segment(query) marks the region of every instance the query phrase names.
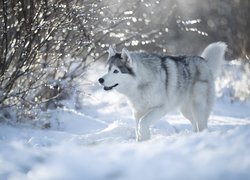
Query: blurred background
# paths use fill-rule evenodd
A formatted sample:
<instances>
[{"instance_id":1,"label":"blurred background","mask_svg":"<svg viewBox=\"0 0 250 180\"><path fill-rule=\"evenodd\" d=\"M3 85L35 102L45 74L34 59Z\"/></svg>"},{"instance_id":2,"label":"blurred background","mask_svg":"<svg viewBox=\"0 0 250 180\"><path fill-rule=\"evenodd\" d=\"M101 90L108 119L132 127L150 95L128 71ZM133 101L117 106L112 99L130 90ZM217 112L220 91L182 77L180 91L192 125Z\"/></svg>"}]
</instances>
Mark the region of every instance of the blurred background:
<instances>
[{"instance_id":1,"label":"blurred background","mask_svg":"<svg viewBox=\"0 0 250 180\"><path fill-rule=\"evenodd\" d=\"M250 22L249 18L250 1L246 0L160 0L153 1L147 0L38 0L2 0L0 4L0 111L6 119L11 116L10 111L15 112L16 119L37 119L39 114L47 110L65 106L64 100L69 99L73 101L76 109L80 107L79 99L85 95L79 84L85 77L85 73L89 66L98 61L104 61L107 55L106 50L110 44L115 45L119 51L125 46L130 50L145 50L151 52L177 54L199 54L210 42L221 41L228 43L226 58L229 62L225 67L222 75L217 82L218 92L222 98L226 96L232 101L249 101L250 91L250 72L249 59L250 47L249 34Z\"/></svg>"}]
</instances>

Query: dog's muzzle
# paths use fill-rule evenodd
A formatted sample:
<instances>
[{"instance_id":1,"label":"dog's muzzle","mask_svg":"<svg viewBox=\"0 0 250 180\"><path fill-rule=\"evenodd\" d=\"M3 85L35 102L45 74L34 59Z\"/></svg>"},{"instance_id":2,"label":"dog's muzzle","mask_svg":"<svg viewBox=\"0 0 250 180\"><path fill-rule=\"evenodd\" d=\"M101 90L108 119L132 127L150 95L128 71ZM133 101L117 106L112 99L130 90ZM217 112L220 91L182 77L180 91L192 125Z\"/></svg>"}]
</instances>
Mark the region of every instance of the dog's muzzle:
<instances>
[{"instance_id":1,"label":"dog's muzzle","mask_svg":"<svg viewBox=\"0 0 250 180\"><path fill-rule=\"evenodd\" d=\"M118 83L114 84L116 85L110 86L104 86L104 90L106 91L110 90L115 87L118 86ZM99 83L103 85L104 81L104 80L105 79L101 78L97 81L99 81Z\"/></svg>"},{"instance_id":2,"label":"dog's muzzle","mask_svg":"<svg viewBox=\"0 0 250 180\"><path fill-rule=\"evenodd\" d=\"M108 86L104 86L104 90L106 91L110 90L115 87L118 86L118 83L114 85L109 87Z\"/></svg>"}]
</instances>

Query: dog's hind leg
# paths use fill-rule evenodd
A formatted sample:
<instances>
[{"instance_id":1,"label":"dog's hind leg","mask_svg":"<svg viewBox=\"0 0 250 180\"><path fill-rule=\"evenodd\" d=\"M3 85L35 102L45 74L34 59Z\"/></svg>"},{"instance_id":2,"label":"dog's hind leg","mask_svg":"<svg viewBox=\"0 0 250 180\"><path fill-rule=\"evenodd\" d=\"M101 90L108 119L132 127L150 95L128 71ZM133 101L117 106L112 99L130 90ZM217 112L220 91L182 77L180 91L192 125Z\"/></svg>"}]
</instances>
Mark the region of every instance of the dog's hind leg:
<instances>
[{"instance_id":1,"label":"dog's hind leg","mask_svg":"<svg viewBox=\"0 0 250 180\"><path fill-rule=\"evenodd\" d=\"M197 131L197 127L196 122L195 122L193 117L192 114L192 108L191 104L192 102L190 101L182 105L180 110L183 116L190 121L195 131Z\"/></svg>"},{"instance_id":2,"label":"dog's hind leg","mask_svg":"<svg viewBox=\"0 0 250 180\"><path fill-rule=\"evenodd\" d=\"M211 110L211 106L209 102L209 90L208 92L209 84L206 82L197 82L194 86L193 90L193 94L191 107L192 111L191 110L193 119L195 131L197 131L199 132L207 128L207 124L209 115Z\"/></svg>"}]
</instances>

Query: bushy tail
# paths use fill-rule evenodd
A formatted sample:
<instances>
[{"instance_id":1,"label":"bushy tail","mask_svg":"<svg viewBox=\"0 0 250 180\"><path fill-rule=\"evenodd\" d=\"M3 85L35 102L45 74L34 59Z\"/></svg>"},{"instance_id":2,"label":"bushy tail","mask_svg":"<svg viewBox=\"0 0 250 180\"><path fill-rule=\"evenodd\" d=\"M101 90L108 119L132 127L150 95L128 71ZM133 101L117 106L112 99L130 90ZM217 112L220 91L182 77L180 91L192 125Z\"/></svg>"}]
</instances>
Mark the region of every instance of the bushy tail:
<instances>
[{"instance_id":1,"label":"bushy tail","mask_svg":"<svg viewBox=\"0 0 250 180\"><path fill-rule=\"evenodd\" d=\"M211 70L214 77L215 79L218 76L221 70L221 67L223 63L224 59L224 57L227 46L224 42L215 42L217 43L213 43L207 46L201 55L201 57L202 57L208 61L208 64Z\"/></svg>"}]
</instances>

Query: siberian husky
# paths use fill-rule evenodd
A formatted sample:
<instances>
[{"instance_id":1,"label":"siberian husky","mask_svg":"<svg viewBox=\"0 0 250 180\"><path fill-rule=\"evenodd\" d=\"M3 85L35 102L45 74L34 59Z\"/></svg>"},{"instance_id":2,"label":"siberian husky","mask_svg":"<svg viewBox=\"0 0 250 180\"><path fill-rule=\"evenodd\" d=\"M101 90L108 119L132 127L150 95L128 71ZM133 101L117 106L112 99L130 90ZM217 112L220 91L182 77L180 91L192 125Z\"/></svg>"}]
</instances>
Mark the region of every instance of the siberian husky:
<instances>
[{"instance_id":1,"label":"siberian husky","mask_svg":"<svg viewBox=\"0 0 250 180\"><path fill-rule=\"evenodd\" d=\"M109 52L108 63L108 73L99 79L99 83L104 86L104 90L108 91L114 89L123 94L127 97L133 109L134 117L136 121L136 137L137 141L142 141L150 138L150 133L149 126L155 121L161 118L167 113L175 108L179 108L184 117L190 121L195 131L198 132L207 128L208 118L215 100L215 87L214 82L221 69L221 65L224 59L224 55L227 47L222 41L208 45L200 56L172 56L143 52L131 52L124 48L122 52L118 52L110 46L108 52Z\"/></svg>"}]
</instances>

